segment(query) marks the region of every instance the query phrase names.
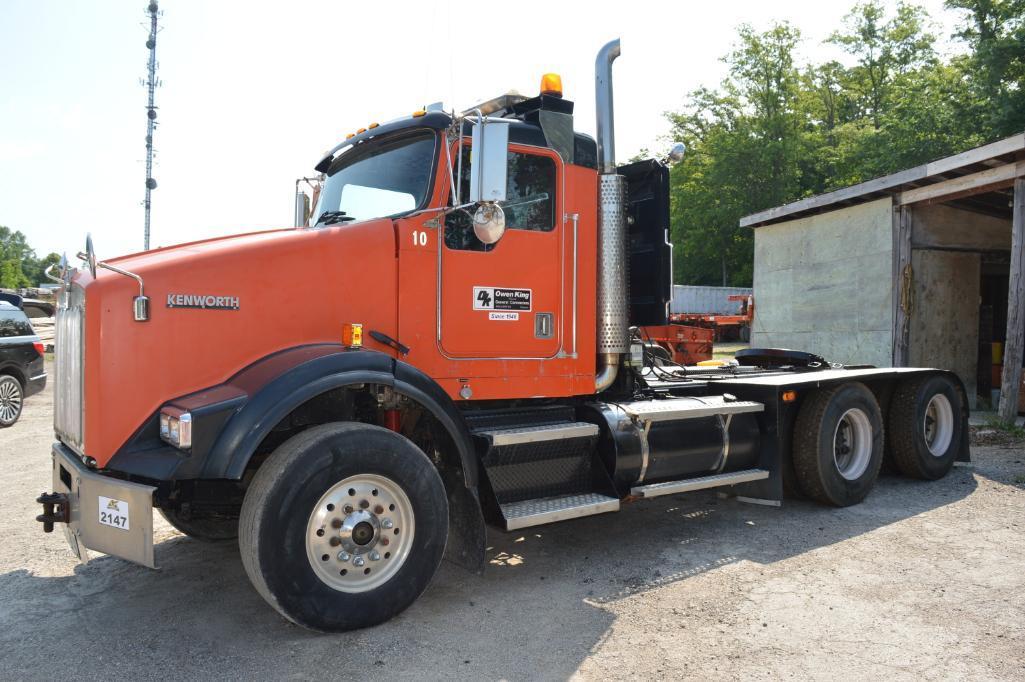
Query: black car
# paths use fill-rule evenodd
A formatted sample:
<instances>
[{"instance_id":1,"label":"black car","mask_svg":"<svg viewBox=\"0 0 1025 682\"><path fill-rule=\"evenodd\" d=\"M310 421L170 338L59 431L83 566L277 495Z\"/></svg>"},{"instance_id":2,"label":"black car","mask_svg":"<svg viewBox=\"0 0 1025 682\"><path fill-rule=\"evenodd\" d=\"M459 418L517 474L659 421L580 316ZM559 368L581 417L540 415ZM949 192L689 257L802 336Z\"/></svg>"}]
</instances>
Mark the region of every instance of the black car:
<instances>
[{"instance_id":1,"label":"black car","mask_svg":"<svg viewBox=\"0 0 1025 682\"><path fill-rule=\"evenodd\" d=\"M20 416L25 398L41 391L45 386L47 377L44 366L44 347L40 339L35 333L25 312L6 297L0 300L0 428L12 426Z\"/></svg>"}]
</instances>

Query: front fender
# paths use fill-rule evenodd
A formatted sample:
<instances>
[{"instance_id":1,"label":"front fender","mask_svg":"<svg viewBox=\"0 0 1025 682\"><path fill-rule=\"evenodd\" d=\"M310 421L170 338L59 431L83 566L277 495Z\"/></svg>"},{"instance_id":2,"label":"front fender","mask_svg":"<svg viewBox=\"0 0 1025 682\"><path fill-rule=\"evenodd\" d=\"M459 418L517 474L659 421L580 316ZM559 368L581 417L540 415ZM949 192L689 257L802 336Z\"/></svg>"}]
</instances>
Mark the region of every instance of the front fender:
<instances>
[{"instance_id":1,"label":"front fender","mask_svg":"<svg viewBox=\"0 0 1025 682\"><path fill-rule=\"evenodd\" d=\"M323 393L353 384L374 384L388 386L418 403L443 425L458 450L465 486L476 487L479 474L470 434L456 405L435 381L416 368L377 351L348 349L336 344L319 344L285 350L257 361L222 384L168 402L193 413L193 449L187 454L163 443L158 436L158 414L154 414L108 464L108 469L155 480L222 479L240 480L257 448L278 423L297 407Z\"/></svg>"}]
</instances>

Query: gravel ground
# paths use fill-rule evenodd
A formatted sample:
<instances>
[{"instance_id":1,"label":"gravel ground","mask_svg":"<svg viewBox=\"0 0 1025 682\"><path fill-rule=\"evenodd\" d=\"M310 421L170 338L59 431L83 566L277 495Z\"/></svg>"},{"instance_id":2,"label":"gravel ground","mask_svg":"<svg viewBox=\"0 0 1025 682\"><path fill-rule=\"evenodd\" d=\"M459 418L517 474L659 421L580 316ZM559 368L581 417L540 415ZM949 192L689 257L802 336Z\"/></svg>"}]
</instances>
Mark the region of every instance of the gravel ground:
<instances>
[{"instance_id":1,"label":"gravel ground","mask_svg":"<svg viewBox=\"0 0 1025 682\"><path fill-rule=\"evenodd\" d=\"M493 533L488 572L479 578L446 564L424 596L399 618L373 629L340 635L318 635L285 623L250 588L234 545L210 547L183 537L158 520L156 572L102 555L83 567L72 558L59 531L45 536L35 521L35 495L50 488L51 393L29 399L21 423L0 433L0 657L3 679L111 678L278 679L343 678L477 678L550 679L642 676L646 678L1013 679L1025 679L1025 453L1020 441L975 447L975 467L957 467L945 480L931 484L885 476L864 504L840 511L792 501L781 509L747 505L703 493L635 503L621 512L511 534Z\"/></svg>"}]
</instances>

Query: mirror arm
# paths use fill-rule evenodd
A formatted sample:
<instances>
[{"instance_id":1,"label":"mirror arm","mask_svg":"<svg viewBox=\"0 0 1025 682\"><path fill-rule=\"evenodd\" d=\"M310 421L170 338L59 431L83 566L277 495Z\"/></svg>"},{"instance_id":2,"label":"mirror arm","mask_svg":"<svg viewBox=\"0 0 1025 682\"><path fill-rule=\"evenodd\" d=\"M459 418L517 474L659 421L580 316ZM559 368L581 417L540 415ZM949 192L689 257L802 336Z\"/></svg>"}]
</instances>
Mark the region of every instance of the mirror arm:
<instances>
[{"instance_id":1,"label":"mirror arm","mask_svg":"<svg viewBox=\"0 0 1025 682\"><path fill-rule=\"evenodd\" d=\"M450 148L451 147L450 140L446 138L444 142L445 146L445 151L449 177L450 181L450 197L454 202L458 200L456 183ZM455 124L455 119L453 115L453 127ZM460 137L460 144L461 142L461 135Z\"/></svg>"}]
</instances>

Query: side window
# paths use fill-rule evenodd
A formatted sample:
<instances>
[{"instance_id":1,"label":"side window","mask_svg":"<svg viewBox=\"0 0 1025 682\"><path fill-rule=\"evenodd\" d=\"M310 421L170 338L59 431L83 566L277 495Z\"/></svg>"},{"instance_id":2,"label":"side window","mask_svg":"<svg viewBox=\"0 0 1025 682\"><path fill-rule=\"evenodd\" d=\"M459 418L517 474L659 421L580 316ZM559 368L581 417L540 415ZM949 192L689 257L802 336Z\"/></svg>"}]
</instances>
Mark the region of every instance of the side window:
<instances>
[{"instance_id":1,"label":"side window","mask_svg":"<svg viewBox=\"0 0 1025 682\"><path fill-rule=\"evenodd\" d=\"M28 320L20 310L0 310L0 337L30 336L34 334Z\"/></svg>"},{"instance_id":2,"label":"side window","mask_svg":"<svg viewBox=\"0 0 1025 682\"><path fill-rule=\"evenodd\" d=\"M552 231L555 225L556 191L556 165L554 160L547 156L509 151L508 161L507 200L500 203L505 213L507 229L535 231ZM484 251L492 250L498 245L486 245L479 241L473 233L471 213L465 209L448 214L446 218L445 243L450 249ZM469 196L469 149L464 146L460 181L461 197Z\"/></svg>"}]
</instances>

